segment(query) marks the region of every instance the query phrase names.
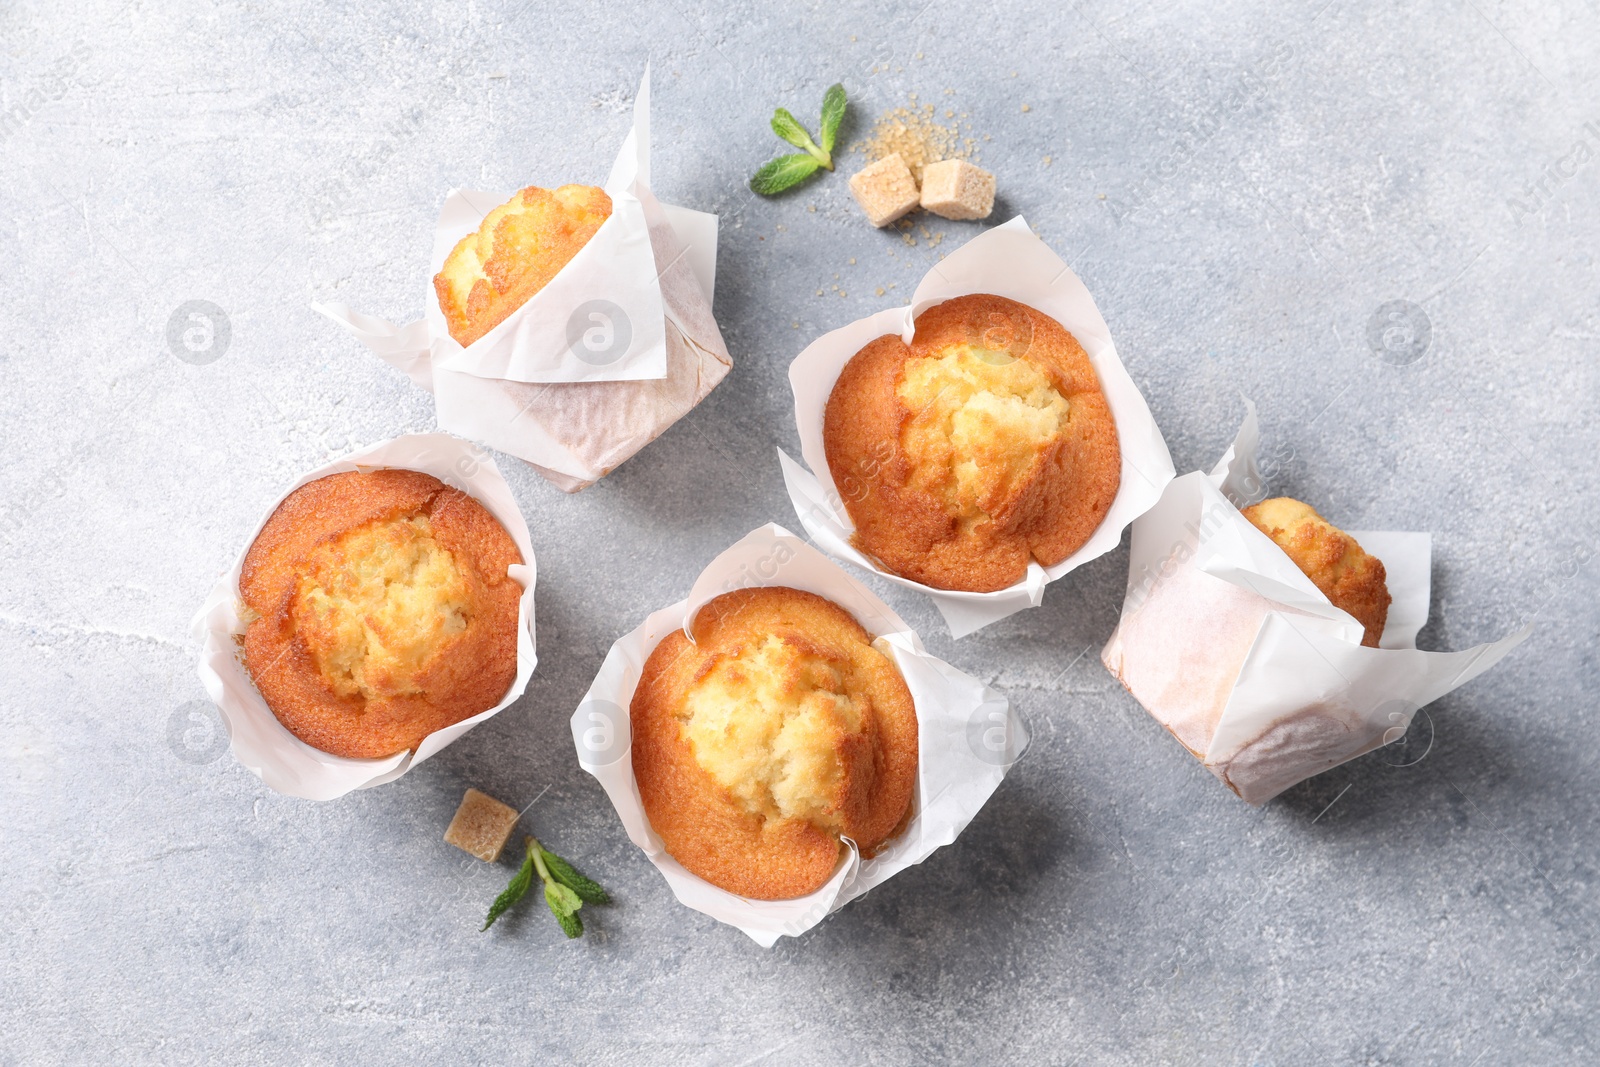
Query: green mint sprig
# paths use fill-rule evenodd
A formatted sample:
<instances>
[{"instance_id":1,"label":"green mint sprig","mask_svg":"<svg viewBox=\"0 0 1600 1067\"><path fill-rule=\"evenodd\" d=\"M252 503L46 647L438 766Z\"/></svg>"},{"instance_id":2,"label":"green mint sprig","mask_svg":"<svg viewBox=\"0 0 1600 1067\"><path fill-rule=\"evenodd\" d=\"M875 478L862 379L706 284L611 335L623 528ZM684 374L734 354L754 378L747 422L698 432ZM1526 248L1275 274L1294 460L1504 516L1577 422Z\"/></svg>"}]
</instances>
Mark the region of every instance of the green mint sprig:
<instances>
[{"instance_id":1,"label":"green mint sprig","mask_svg":"<svg viewBox=\"0 0 1600 1067\"><path fill-rule=\"evenodd\" d=\"M583 932L582 922L577 913L585 903L602 905L611 903L609 895L599 884L581 874L567 861L543 848L535 838L528 836L525 860L506 888L492 903L482 930L488 930L496 920L526 895L537 873L543 885L543 894L547 905L568 938L579 938Z\"/></svg>"},{"instance_id":2,"label":"green mint sprig","mask_svg":"<svg viewBox=\"0 0 1600 1067\"><path fill-rule=\"evenodd\" d=\"M513 876L506 889L501 892L493 902L481 930L486 931L512 906L523 898L530 886L534 872L533 849L530 845L528 854L519 870Z\"/></svg>"},{"instance_id":3,"label":"green mint sprig","mask_svg":"<svg viewBox=\"0 0 1600 1067\"><path fill-rule=\"evenodd\" d=\"M750 189L761 195L774 195L793 187L812 175L820 168L831 171L834 167L832 154L839 128L846 110L847 100L842 84L834 84L825 93L820 118L818 139L814 140L802 124L785 108L776 108L770 123L774 133L788 143L802 149L802 153L789 154L777 157L762 166L750 180Z\"/></svg>"}]
</instances>

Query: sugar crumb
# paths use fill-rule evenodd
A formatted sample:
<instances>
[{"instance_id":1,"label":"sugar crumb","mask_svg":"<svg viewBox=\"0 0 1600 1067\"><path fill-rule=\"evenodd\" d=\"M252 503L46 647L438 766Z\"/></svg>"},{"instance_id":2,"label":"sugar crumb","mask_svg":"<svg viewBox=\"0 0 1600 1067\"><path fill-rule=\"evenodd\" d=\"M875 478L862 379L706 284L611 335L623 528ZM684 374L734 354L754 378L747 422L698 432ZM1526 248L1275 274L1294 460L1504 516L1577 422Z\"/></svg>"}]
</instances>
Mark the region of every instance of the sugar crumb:
<instances>
[{"instance_id":1,"label":"sugar crumb","mask_svg":"<svg viewBox=\"0 0 1600 1067\"><path fill-rule=\"evenodd\" d=\"M908 93L909 106L890 108L879 114L870 133L852 146L852 150L865 153L873 163L893 154L899 154L920 184L923 169L927 164L947 159L965 159L976 162L976 141L962 122L954 117L953 109L946 109L944 118L951 121L943 124L937 120L933 104L919 104L917 93Z\"/></svg>"}]
</instances>

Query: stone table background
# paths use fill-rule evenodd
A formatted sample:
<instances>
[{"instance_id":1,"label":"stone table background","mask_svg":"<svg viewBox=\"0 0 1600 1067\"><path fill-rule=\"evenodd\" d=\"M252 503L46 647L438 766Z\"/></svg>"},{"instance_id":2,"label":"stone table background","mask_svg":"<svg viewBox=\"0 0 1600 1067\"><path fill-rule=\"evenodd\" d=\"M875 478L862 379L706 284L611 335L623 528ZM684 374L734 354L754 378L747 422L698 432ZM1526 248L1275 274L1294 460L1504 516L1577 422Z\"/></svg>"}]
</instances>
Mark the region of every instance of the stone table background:
<instances>
[{"instance_id":1,"label":"stone table background","mask_svg":"<svg viewBox=\"0 0 1600 1067\"><path fill-rule=\"evenodd\" d=\"M0 8L4 254L0 548L0 813L0 1062L370 1062L1318 1064L1566 1064L1597 1056L1595 634L1596 396L1600 10L1578 0L1479 0L1023 4L597 5L564 13L540 4L22 3ZM773 202L750 197L743 180L780 146L765 127L775 104L809 118L834 79L852 91L855 136L912 92L968 127L1003 191L994 222L1020 212L1076 268L1096 297L1184 472L1214 462L1252 398L1260 405L1275 490L1312 499L1343 526L1435 531L1434 605L1423 647L1461 648L1533 620L1535 636L1496 670L1426 710L1405 742L1308 781L1259 811L1236 800L1131 700L1097 662L1122 598L1125 547L1051 587L1044 605L955 643L925 600L872 581L935 650L1011 695L1037 742L961 839L808 933L769 951L677 904L575 761L565 723L607 647L735 538L769 519L792 524L773 449L796 449L785 365L810 337L898 300L930 264L981 227L933 220L913 245L864 225L839 173ZM404 322L420 313L432 225L445 189L603 180L646 59L655 63L655 184L662 197L722 215L717 313L737 367L703 406L593 490L570 498L504 460L539 553L538 671L523 700L396 784L322 805L275 796L208 737L188 618L280 488L301 471L358 445L433 425L427 396L307 308L329 298ZM480 933L476 924L512 868L469 860L439 838L466 785L532 808L529 825L612 886L620 902L570 945L541 913ZM231 333L220 359L190 366L168 350L168 317L192 298L222 307ZM1374 312L1391 299L1413 301L1430 324L1429 346L1404 366L1376 358L1365 339Z\"/></svg>"}]
</instances>

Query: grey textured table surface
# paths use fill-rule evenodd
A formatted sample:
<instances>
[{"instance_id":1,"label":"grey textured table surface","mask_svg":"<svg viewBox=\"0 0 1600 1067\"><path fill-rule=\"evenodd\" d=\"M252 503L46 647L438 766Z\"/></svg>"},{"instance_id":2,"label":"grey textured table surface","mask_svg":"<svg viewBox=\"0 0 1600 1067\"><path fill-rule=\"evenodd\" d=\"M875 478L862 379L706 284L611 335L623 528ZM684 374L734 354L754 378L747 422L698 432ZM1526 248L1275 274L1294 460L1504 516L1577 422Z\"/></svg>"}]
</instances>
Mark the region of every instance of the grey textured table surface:
<instances>
[{"instance_id":1,"label":"grey textured table surface","mask_svg":"<svg viewBox=\"0 0 1600 1067\"><path fill-rule=\"evenodd\" d=\"M20 4L0 8L4 285L0 763L0 1062L303 1062L1565 1064L1598 1057L1595 568L1600 127L1600 15L1592 3L1483 0L1048 5L653 5L553 12L541 5L154 4ZM1124 589L1125 547L1052 586L1044 605L955 643L925 600L872 581L938 652L1007 692L1033 726L1037 742L958 843L771 952L677 904L575 761L565 722L612 639L673 598L716 551L765 520L792 522L773 451L796 447L785 366L811 336L887 305L978 225L941 222L914 246L864 225L837 174L771 203L750 197L743 180L779 146L765 126L775 104L809 115L832 80L852 90L857 134L913 92L969 125L1002 189L995 222L1019 211L1086 279L1184 471L1212 464L1252 398L1260 405L1277 490L1310 498L1346 526L1435 532L1434 604L1423 647L1461 648L1533 620L1535 636L1498 668L1420 715L1403 759L1381 751L1307 782L1259 811L1240 803L1143 712L1097 662ZM604 179L645 60L655 62L655 184L662 197L722 215L717 313L737 367L703 406L592 491L570 498L504 460L539 551L538 671L522 701L397 783L323 805L277 797L204 736L188 618L265 507L295 474L354 446L433 425L430 399L307 308L325 298L404 321L419 315L432 223L445 189ZM476 924L511 868L469 860L439 838L467 784L532 808L529 824L613 886L620 901L576 944L534 914L480 935ZM195 298L224 308L232 333L222 358L200 367L175 359L164 338L173 309ZM1432 329L1427 351L1403 367L1375 358L1365 339L1375 309L1396 298L1418 304Z\"/></svg>"}]
</instances>

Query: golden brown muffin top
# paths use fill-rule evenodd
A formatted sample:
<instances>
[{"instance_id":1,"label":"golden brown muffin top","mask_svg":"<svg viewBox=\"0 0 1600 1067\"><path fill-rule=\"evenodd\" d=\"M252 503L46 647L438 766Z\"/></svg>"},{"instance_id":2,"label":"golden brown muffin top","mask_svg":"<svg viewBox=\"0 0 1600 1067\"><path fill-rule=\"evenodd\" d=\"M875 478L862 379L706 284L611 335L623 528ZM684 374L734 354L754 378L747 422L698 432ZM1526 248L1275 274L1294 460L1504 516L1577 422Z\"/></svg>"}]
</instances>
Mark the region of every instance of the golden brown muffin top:
<instances>
[{"instance_id":1,"label":"golden brown muffin top","mask_svg":"<svg viewBox=\"0 0 1600 1067\"><path fill-rule=\"evenodd\" d=\"M477 231L462 238L447 257L433 283L452 338L466 347L490 331L552 280L612 214L612 199L599 187L568 184L551 191L535 186L527 187L486 215Z\"/></svg>"},{"instance_id":2,"label":"golden brown muffin top","mask_svg":"<svg viewBox=\"0 0 1600 1067\"><path fill-rule=\"evenodd\" d=\"M1386 571L1381 561L1365 552L1354 538L1328 522L1309 505L1289 497L1268 499L1244 509L1242 515L1274 541L1330 601L1364 626L1363 646L1377 647L1384 629L1391 600L1386 584Z\"/></svg>"},{"instance_id":3,"label":"golden brown muffin top","mask_svg":"<svg viewBox=\"0 0 1600 1067\"><path fill-rule=\"evenodd\" d=\"M846 835L870 858L908 819L918 759L917 721L910 693L891 659L872 647L872 638L844 609L820 596L783 586L726 593L702 607L693 622L694 642L677 630L660 642L647 661L631 708L633 766L646 813L670 854L692 872L725 890L756 899L787 899L814 892L833 876Z\"/></svg>"},{"instance_id":4,"label":"golden brown muffin top","mask_svg":"<svg viewBox=\"0 0 1600 1067\"><path fill-rule=\"evenodd\" d=\"M413 748L428 734L492 707L502 698L516 676L516 632L521 588L506 570L523 559L508 533L475 499L424 473L394 469L335 474L301 486L279 505L246 554L239 591L251 619L243 640L246 667L276 718L301 740L333 755L375 759Z\"/></svg>"},{"instance_id":5,"label":"golden brown muffin top","mask_svg":"<svg viewBox=\"0 0 1600 1067\"><path fill-rule=\"evenodd\" d=\"M888 570L936 588L981 591L999 590L1022 579L1031 558L1048 567L1068 557L1087 541L1109 510L1120 485L1121 455L1114 421L1089 358L1073 336L1050 317L1010 299L980 294L947 300L918 315L911 344L892 334L873 340L846 364L830 395L824 414L824 445L829 467L855 528L852 542Z\"/></svg>"}]
</instances>

